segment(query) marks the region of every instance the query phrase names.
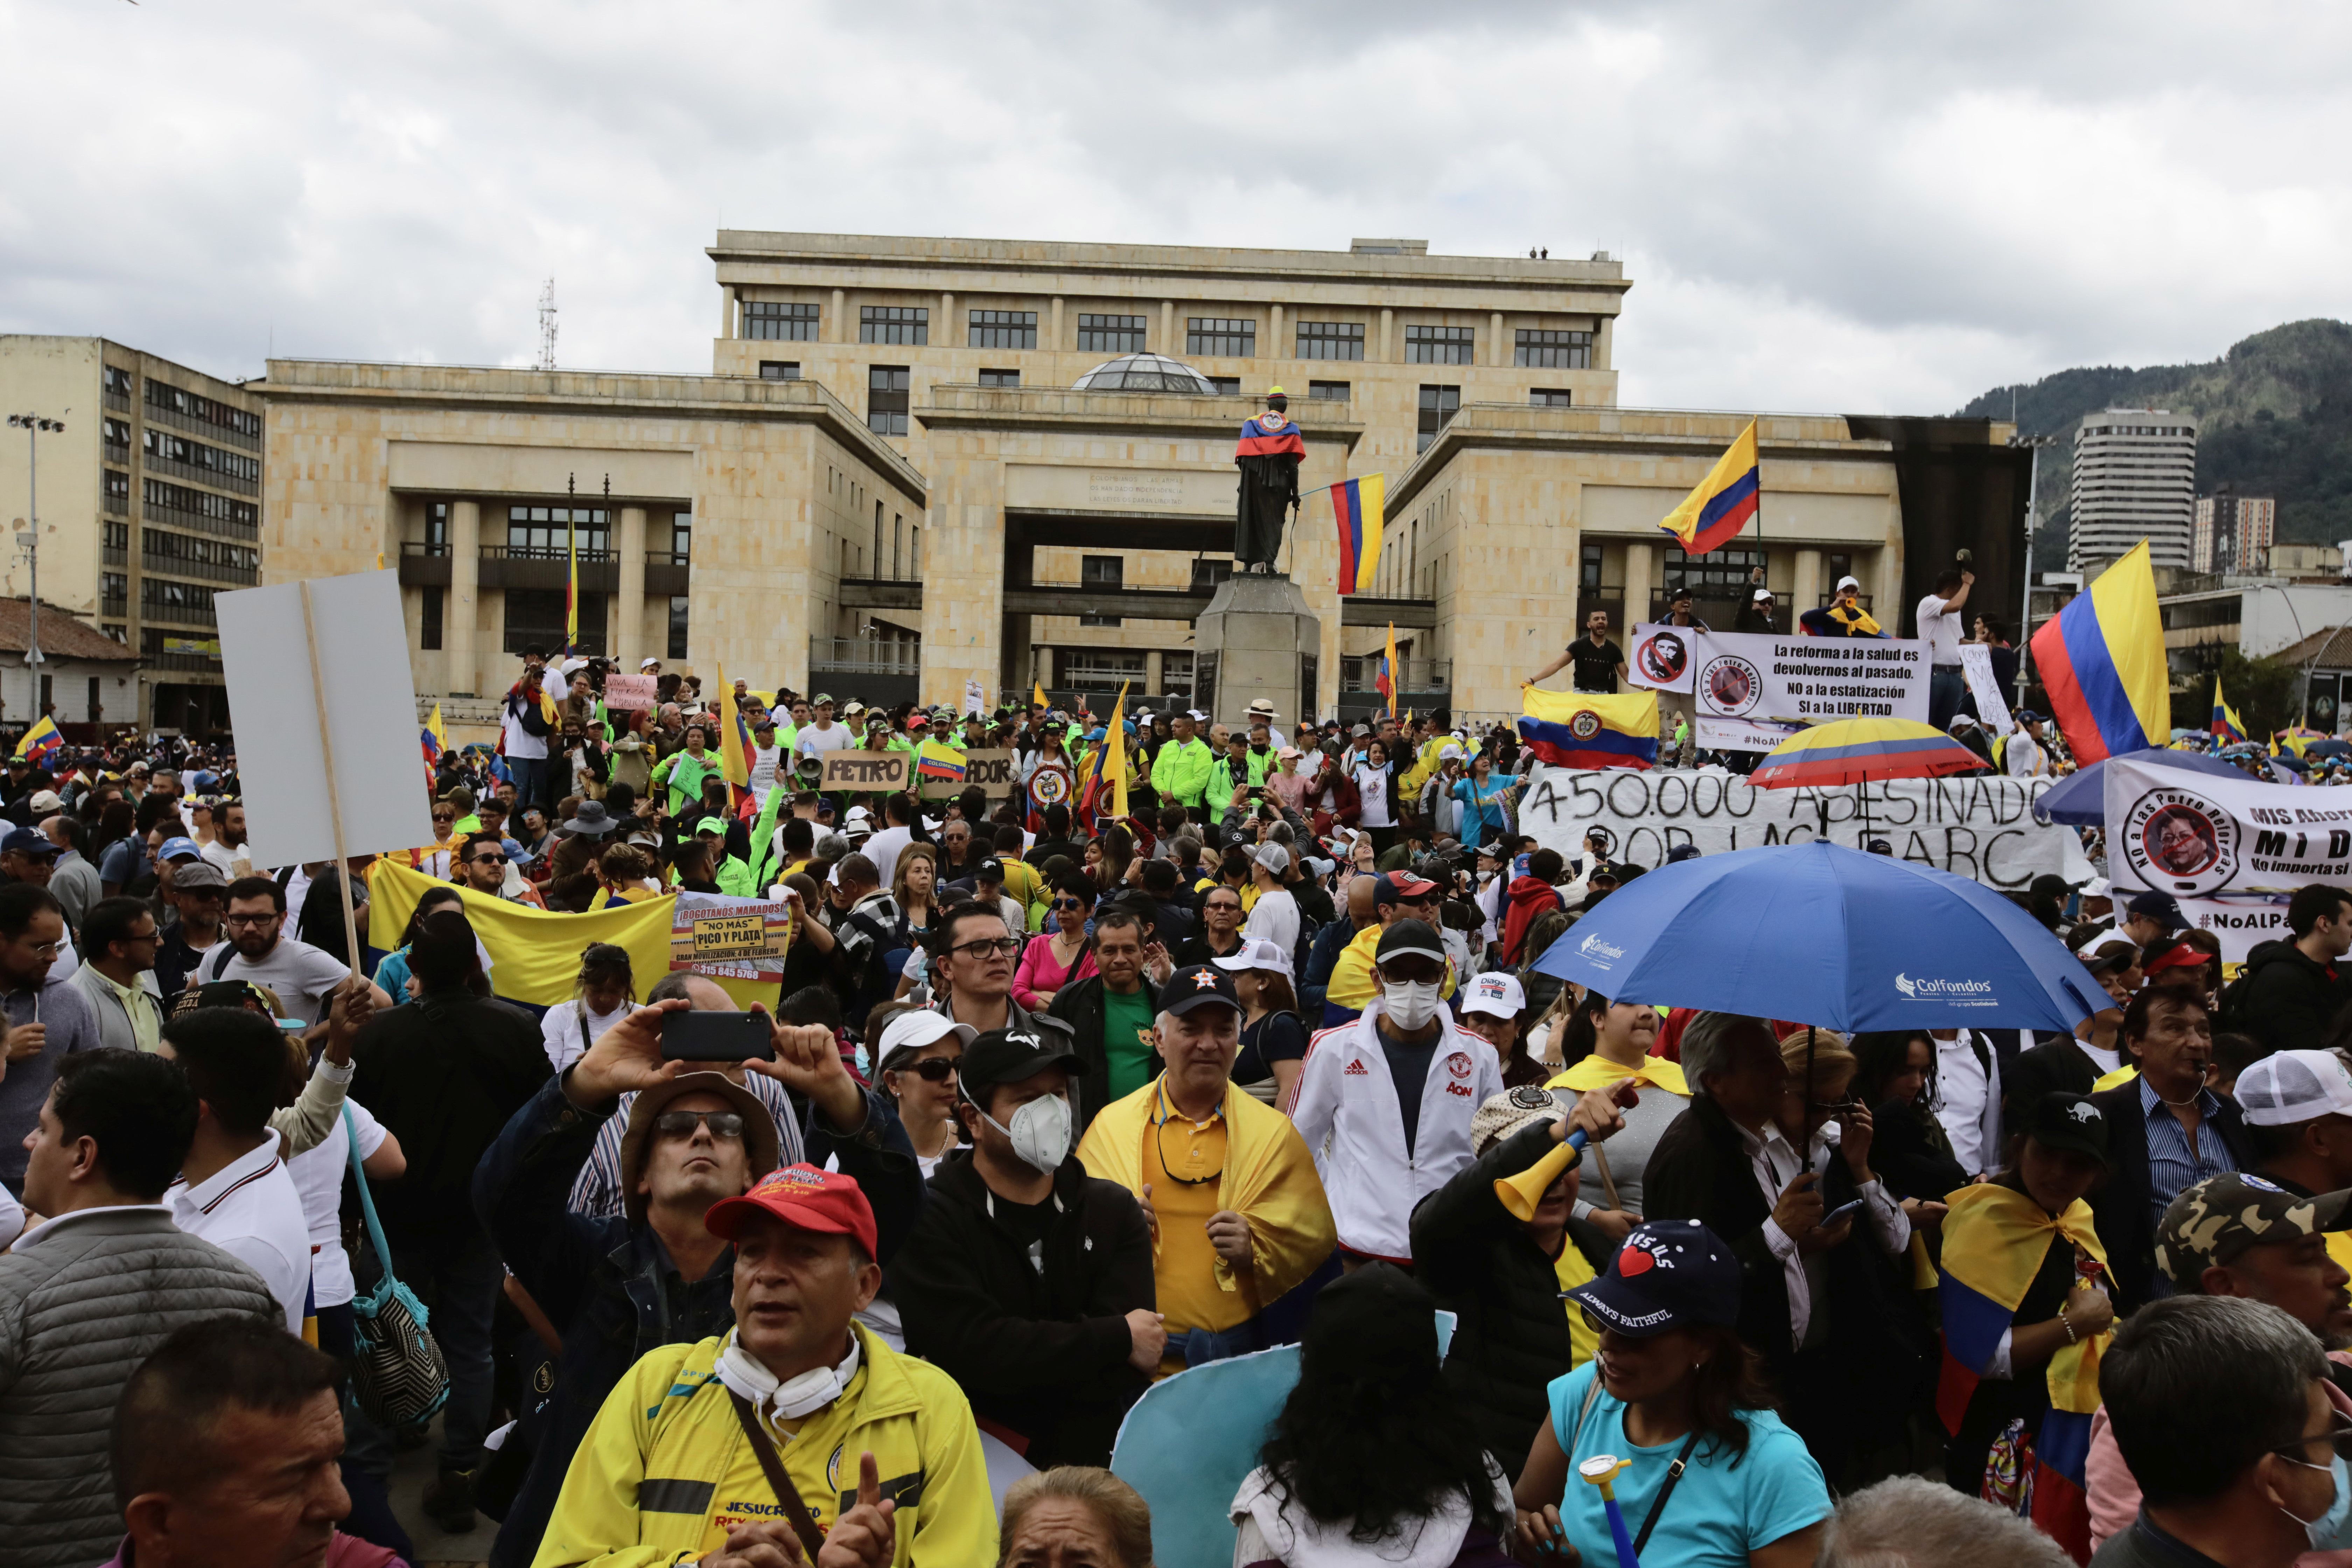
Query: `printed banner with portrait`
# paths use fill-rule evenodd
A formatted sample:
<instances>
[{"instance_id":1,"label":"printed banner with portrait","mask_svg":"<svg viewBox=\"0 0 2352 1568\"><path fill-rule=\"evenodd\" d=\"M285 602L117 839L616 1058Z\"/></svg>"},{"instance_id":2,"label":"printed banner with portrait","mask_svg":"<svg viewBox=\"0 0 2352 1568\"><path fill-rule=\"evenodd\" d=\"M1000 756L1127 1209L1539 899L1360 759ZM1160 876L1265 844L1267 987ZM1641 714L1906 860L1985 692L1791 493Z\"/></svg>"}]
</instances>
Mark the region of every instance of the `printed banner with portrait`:
<instances>
[{"instance_id":1,"label":"printed banner with portrait","mask_svg":"<svg viewBox=\"0 0 2352 1568\"><path fill-rule=\"evenodd\" d=\"M1806 723L1863 716L1927 721L1930 661L1926 644L1915 639L1811 637L1704 632L1697 635L1691 662L1696 712L1703 726L1708 719Z\"/></svg>"},{"instance_id":2,"label":"printed banner with portrait","mask_svg":"<svg viewBox=\"0 0 2352 1568\"><path fill-rule=\"evenodd\" d=\"M2341 792L2213 776L2111 758L2105 773L2105 814L2109 878L2116 889L2160 889L2182 900L2287 893L2313 881L2341 883L2352 877L2352 803Z\"/></svg>"}]
</instances>

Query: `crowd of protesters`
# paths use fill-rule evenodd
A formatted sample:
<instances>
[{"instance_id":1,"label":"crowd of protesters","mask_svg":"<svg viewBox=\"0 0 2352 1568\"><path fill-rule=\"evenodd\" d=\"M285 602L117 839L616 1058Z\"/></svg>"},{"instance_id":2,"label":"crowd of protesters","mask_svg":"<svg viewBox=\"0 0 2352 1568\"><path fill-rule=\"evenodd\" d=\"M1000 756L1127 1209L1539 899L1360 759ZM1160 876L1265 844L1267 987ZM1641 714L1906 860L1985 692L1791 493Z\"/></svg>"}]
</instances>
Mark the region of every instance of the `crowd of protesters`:
<instances>
[{"instance_id":1,"label":"crowd of protesters","mask_svg":"<svg viewBox=\"0 0 2352 1568\"><path fill-rule=\"evenodd\" d=\"M1961 1029L1850 1037L1798 1021L1661 1008L1538 973L1543 953L1634 877L1599 832L1567 857L1517 832L1517 743L1428 717L1289 726L1263 705L1233 730L1182 710L944 712L737 689L749 784L730 785L718 694L660 670L653 707L610 709L604 666L526 652L497 744L437 758L430 843L390 858L435 879L397 944L351 973L347 919L365 932L373 864L253 865L231 752L172 744L12 763L0 852L0 1564L412 1561L411 1509L508 1564L1150 1564L1150 1510L1105 1467L1139 1397L1184 1370L1296 1343L1300 1374L1226 1511L1237 1564L1613 1563L1612 1521L1581 1467L1611 1455L1622 1524L1651 1563L2278 1563L2352 1546L2352 892L2313 886L2236 976L2169 898L2039 883L2021 900L2081 956L2111 1003L2068 1035ZM502 1000L470 910L499 899L561 917L683 891L775 900L793 910L782 976L754 1011L693 970L637 973L626 948L582 942L574 999L545 1008ZM843 750L1015 753L1010 797L824 789L824 758ZM2097 1394L2073 1500L2032 1479L2054 1432L2053 1384L2091 1352ZM1936 1266L1965 1258L2017 1283L1996 1322L1955 1323ZM392 1496L392 1456L431 1442L434 1477L416 1499ZM1129 764L1122 814L1093 784L1114 724ZM731 1053L672 1051L700 1013L746 1043ZM419 1413L400 1378L443 1384Z\"/></svg>"}]
</instances>

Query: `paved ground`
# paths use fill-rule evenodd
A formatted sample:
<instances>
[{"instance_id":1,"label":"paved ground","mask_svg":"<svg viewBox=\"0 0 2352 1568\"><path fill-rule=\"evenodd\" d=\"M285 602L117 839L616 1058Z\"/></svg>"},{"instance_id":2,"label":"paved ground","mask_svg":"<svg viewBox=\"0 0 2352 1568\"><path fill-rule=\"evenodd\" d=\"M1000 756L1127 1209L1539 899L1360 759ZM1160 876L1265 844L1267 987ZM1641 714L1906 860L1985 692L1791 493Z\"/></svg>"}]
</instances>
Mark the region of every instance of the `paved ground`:
<instances>
[{"instance_id":1,"label":"paved ground","mask_svg":"<svg viewBox=\"0 0 2352 1568\"><path fill-rule=\"evenodd\" d=\"M476 1526L469 1533L451 1534L439 1530L421 1510L423 1489L433 1482L436 1474L435 1455L438 1436L437 1417L434 1426L434 1442L395 1455L390 1483L393 1508L415 1546L415 1568L433 1568L441 1564L476 1564L486 1563L498 1522L478 1513Z\"/></svg>"}]
</instances>

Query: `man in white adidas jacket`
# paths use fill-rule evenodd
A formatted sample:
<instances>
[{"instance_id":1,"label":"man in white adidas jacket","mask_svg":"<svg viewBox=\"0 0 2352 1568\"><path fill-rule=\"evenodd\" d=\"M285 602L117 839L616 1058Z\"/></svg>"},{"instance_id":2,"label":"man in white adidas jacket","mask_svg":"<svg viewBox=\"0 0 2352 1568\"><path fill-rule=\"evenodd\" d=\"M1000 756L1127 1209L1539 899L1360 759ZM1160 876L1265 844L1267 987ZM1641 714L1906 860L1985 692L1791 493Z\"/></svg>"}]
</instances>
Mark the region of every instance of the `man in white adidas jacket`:
<instances>
[{"instance_id":1,"label":"man in white adidas jacket","mask_svg":"<svg viewBox=\"0 0 2352 1568\"><path fill-rule=\"evenodd\" d=\"M1475 1108L1504 1089L1499 1061L1488 1043L1456 1024L1439 998L1447 959L1442 939L1423 921L1403 919L1386 928L1373 954L1379 993L1354 1021L1320 1032L1311 1040L1290 1106L1293 1122L1313 1153L1333 1212L1342 1258L1410 1265L1410 1217L1415 1205L1474 1160L1470 1124Z\"/></svg>"}]
</instances>

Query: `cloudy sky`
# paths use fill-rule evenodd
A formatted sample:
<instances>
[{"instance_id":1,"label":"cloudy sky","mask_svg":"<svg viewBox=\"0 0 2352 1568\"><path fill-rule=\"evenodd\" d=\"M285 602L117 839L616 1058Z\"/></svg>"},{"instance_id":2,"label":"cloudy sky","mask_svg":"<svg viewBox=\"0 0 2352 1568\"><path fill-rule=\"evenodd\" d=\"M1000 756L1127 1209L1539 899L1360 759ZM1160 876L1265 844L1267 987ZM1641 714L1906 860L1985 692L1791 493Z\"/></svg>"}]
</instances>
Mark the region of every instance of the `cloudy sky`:
<instances>
[{"instance_id":1,"label":"cloudy sky","mask_svg":"<svg viewBox=\"0 0 2352 1568\"><path fill-rule=\"evenodd\" d=\"M1626 405L1940 413L1989 387L2075 364L2210 359L2246 332L2308 315L2344 315L2352 201L2339 151L2352 136L2352 11L2284 4L1568 4L1526 0L1008 4L480 0L326 5L249 0L0 0L0 331L103 334L231 377L257 374L266 354L529 363L541 280L556 278L566 365L707 371L717 300L705 248L719 226L1340 248L1355 235L1423 236L1441 253L1617 252L1635 281L1616 341Z\"/></svg>"}]
</instances>

